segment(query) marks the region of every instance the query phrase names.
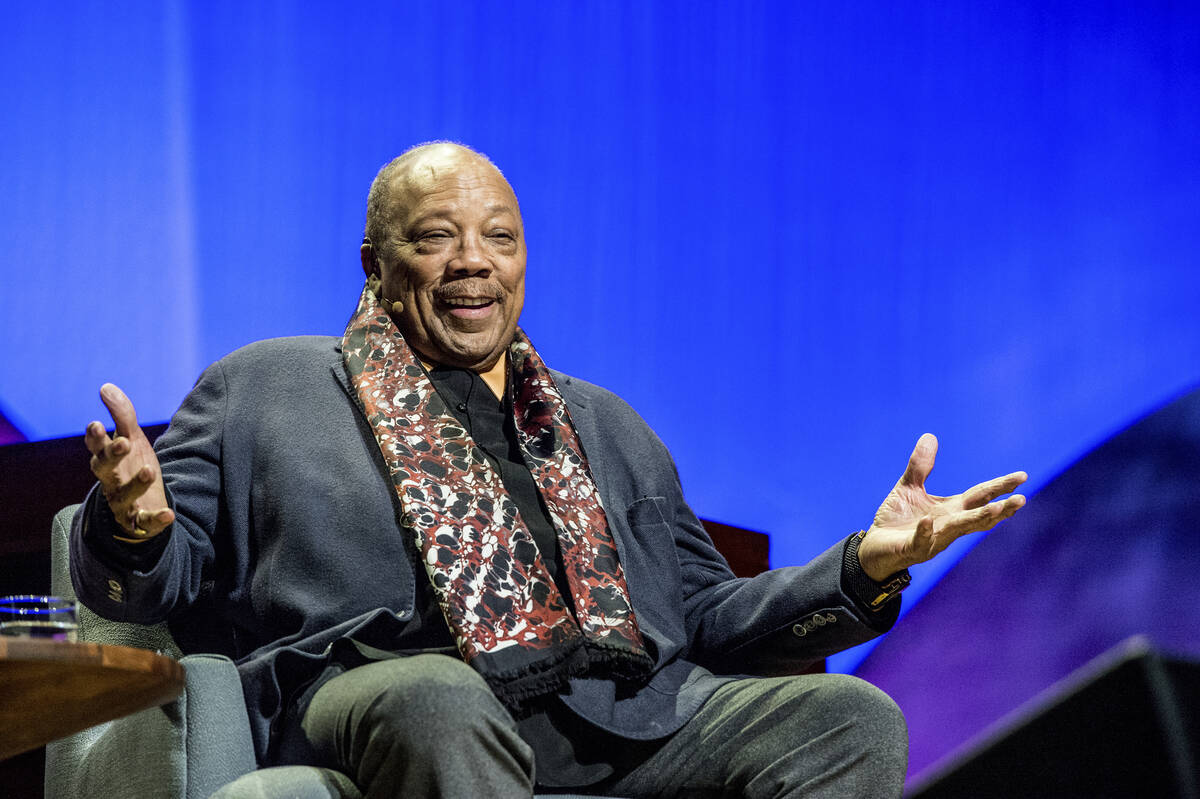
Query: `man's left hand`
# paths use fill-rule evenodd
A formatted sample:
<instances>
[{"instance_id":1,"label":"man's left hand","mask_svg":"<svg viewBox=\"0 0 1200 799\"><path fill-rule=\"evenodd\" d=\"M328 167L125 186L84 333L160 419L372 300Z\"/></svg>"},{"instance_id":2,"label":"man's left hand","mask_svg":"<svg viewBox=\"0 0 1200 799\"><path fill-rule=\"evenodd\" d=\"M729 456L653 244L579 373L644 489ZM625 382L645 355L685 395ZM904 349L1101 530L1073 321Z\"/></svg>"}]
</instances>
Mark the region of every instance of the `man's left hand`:
<instances>
[{"instance_id":1,"label":"man's left hand","mask_svg":"<svg viewBox=\"0 0 1200 799\"><path fill-rule=\"evenodd\" d=\"M1014 490L1028 478L1024 472L1016 472L979 484L960 494L948 497L933 496L927 493L924 485L934 465L938 444L936 437L926 433L918 440L904 473L878 510L871 526L859 545L858 556L864 572L878 582L909 566L929 560L963 535L986 530L1013 515L1025 502L1023 495L1013 495L998 501L993 500Z\"/></svg>"}]
</instances>

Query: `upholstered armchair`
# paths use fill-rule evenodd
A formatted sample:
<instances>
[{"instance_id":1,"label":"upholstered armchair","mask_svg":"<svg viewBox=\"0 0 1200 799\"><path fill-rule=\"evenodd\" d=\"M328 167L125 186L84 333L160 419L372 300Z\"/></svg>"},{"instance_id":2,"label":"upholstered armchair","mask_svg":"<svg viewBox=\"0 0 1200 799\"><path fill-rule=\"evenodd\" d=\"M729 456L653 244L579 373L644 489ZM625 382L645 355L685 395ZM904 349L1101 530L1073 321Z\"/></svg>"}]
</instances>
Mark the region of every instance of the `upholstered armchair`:
<instances>
[{"instance_id":1,"label":"upholstered armchair","mask_svg":"<svg viewBox=\"0 0 1200 799\"><path fill-rule=\"evenodd\" d=\"M151 649L178 659L185 666L186 682L183 694L172 703L109 722L47 745L45 795L57 799L81 799L95 797L132 797L154 799L361 799L361 794L344 774L327 769L299 766L257 769L240 680L233 662L221 655L182 654L164 624L150 626L110 622L79 606L79 640ZM52 526L51 559L52 590L56 595L74 598L68 563L68 535L75 506L68 506L55 515ZM568 799L571 795L538 795Z\"/></svg>"}]
</instances>

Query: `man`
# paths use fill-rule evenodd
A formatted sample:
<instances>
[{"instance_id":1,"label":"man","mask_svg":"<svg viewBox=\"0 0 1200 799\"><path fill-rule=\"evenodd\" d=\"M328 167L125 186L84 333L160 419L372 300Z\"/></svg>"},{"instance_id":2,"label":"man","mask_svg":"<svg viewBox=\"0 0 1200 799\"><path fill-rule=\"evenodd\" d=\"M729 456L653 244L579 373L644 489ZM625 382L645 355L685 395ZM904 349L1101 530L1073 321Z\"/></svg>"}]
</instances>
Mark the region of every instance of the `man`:
<instances>
[{"instance_id":1,"label":"man","mask_svg":"<svg viewBox=\"0 0 1200 799\"><path fill-rule=\"evenodd\" d=\"M435 143L412 149L382 169L371 188L361 260L368 282L343 337L281 339L250 345L208 368L153 450L138 427L131 402L113 385L100 391L117 425L113 439L94 421L85 436L98 482L72 530L72 574L80 599L104 616L143 623L167 618L183 649L224 652L239 662L260 764L309 762L345 771L367 796L529 796L536 785L638 796L896 796L902 787L907 745L902 718L892 702L866 683L840 675L779 676L887 630L896 619L907 566L928 559L963 534L991 527L1024 504L1012 491L1026 476L1016 472L945 499L924 493L937 442L924 435L869 530L847 538L807 565L735 580L685 503L669 454L637 414L610 392L546 368L517 325L523 301L526 249L517 198L499 170L481 155L457 144Z\"/></svg>"}]
</instances>

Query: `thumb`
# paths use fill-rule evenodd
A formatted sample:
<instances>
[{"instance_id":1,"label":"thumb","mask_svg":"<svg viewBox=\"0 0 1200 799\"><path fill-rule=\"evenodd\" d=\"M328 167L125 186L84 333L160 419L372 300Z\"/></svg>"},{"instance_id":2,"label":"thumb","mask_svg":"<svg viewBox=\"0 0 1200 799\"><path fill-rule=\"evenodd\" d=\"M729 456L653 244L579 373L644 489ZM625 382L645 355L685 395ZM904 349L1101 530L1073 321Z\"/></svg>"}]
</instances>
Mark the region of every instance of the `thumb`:
<instances>
[{"instance_id":1,"label":"thumb","mask_svg":"<svg viewBox=\"0 0 1200 799\"><path fill-rule=\"evenodd\" d=\"M938 448L938 440L933 434L925 433L919 439L914 448L900 482L906 485L923 486L933 468Z\"/></svg>"},{"instance_id":2,"label":"thumb","mask_svg":"<svg viewBox=\"0 0 1200 799\"><path fill-rule=\"evenodd\" d=\"M122 390L113 383L105 383L100 390L100 395L114 422L117 435L129 438L140 432L134 407L132 403Z\"/></svg>"}]
</instances>

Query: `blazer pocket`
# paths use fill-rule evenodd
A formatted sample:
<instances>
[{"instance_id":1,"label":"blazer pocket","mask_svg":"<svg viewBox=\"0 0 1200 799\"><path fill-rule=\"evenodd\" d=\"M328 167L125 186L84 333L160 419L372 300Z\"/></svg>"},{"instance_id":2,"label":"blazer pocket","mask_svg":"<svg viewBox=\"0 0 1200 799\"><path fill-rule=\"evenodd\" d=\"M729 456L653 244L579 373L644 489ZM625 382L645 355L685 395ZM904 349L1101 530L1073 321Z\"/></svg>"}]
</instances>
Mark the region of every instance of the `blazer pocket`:
<instances>
[{"instance_id":1,"label":"blazer pocket","mask_svg":"<svg viewBox=\"0 0 1200 799\"><path fill-rule=\"evenodd\" d=\"M681 573L673 535L662 510L666 499L659 497L647 497L630 504L625 518L632 534L625 549L623 566L638 621L644 635L652 639L659 651L660 662L672 656L682 648L685 642L685 629L683 619Z\"/></svg>"}]
</instances>

